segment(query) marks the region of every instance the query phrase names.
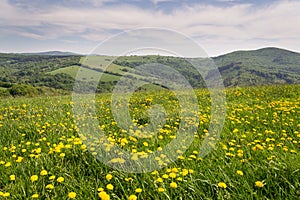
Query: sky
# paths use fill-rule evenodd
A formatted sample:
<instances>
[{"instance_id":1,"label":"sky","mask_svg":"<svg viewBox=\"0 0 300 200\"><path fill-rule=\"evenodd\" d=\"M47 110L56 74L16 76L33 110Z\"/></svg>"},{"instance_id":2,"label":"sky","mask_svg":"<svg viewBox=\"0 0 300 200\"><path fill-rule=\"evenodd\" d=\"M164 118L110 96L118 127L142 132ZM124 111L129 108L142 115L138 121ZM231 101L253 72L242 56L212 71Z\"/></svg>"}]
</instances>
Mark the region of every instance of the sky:
<instances>
[{"instance_id":1,"label":"sky","mask_svg":"<svg viewBox=\"0 0 300 200\"><path fill-rule=\"evenodd\" d=\"M0 52L37 52L59 50L87 54L102 42L122 32L145 27L151 27L169 29L184 35L197 43L210 56L215 56L238 50L258 49L265 47L277 47L300 52L300 1L296 0L210 0L34 0L0 0Z\"/></svg>"}]
</instances>

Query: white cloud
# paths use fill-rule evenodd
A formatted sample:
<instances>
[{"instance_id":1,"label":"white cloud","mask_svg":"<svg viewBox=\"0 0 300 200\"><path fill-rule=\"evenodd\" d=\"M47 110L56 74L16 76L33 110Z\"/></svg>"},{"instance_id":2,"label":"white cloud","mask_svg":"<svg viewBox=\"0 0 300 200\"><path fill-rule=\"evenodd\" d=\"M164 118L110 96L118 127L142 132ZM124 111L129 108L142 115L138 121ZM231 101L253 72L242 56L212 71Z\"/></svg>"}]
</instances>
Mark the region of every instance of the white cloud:
<instances>
[{"instance_id":1,"label":"white cloud","mask_svg":"<svg viewBox=\"0 0 300 200\"><path fill-rule=\"evenodd\" d=\"M175 0L151 0L152 3L157 4L163 2L171 2Z\"/></svg>"},{"instance_id":2,"label":"white cloud","mask_svg":"<svg viewBox=\"0 0 300 200\"><path fill-rule=\"evenodd\" d=\"M2 10L0 14L0 26L10 29L15 34L38 39L53 39L62 37L79 36L88 40L100 42L104 39L109 37L113 32L143 27L162 27L176 30L196 39L201 44L205 44L207 51L213 55L234 49L251 48L257 46L271 45L276 46L283 46L300 51L298 45L300 37L300 2L296 1L281 1L265 7L257 7L250 4L240 4L224 7L220 7L209 5L200 5L192 7L181 7L169 13L158 11L143 9L131 6L121 5L113 7L81 8L54 7L38 12L28 12L12 6L3 0L0 4ZM2 31L0 29L0 34L6 34L10 30ZM156 2L166 0L152 0Z\"/></svg>"}]
</instances>

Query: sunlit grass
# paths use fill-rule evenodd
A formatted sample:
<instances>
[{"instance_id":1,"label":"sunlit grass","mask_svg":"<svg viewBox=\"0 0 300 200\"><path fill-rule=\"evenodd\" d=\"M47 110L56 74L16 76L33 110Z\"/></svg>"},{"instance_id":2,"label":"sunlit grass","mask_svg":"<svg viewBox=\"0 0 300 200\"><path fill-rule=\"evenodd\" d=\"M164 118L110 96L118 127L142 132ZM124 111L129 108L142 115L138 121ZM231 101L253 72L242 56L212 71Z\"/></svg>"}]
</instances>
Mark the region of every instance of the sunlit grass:
<instances>
[{"instance_id":1,"label":"sunlit grass","mask_svg":"<svg viewBox=\"0 0 300 200\"><path fill-rule=\"evenodd\" d=\"M210 120L210 102L208 93L204 90L197 90L200 108L199 128L191 147L175 162L159 170L143 174L130 174L112 169L97 161L78 135L79 128L74 121L85 116L73 116L71 97L13 98L1 99L0 105L0 198L17 199L73 199L198 199L295 199L300 198L300 160L299 152L300 142L300 85L294 86L279 86L236 88L227 89L227 109L226 120L221 137L217 144L217 149L204 158L198 158L198 149L208 128ZM129 135L116 124L110 110L110 100L109 95L99 95L96 100L99 109L98 116L99 122L111 144L117 145L125 150L137 153L135 159L142 159L153 151L159 151L175 137L179 122L178 113L179 106L173 92L161 91L157 93L152 92L136 93L130 100L131 116L134 124L144 127L150 122L147 116L147 111L153 104L162 104L166 110L167 114L166 124L152 137L141 139L134 135ZM163 167L165 163L163 156L160 162Z\"/></svg>"}]
</instances>

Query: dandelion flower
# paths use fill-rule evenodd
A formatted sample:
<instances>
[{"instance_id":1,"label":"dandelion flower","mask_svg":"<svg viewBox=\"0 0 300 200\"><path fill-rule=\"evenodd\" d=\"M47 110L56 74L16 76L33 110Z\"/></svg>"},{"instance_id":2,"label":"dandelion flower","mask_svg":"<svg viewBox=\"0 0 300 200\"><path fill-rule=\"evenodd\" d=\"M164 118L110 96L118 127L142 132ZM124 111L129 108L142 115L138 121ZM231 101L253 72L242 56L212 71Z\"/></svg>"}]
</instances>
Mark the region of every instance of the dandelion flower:
<instances>
[{"instance_id":1,"label":"dandelion flower","mask_svg":"<svg viewBox=\"0 0 300 200\"><path fill-rule=\"evenodd\" d=\"M102 200L110 200L110 195L105 192L106 191L100 191L102 192L98 193L99 198Z\"/></svg>"},{"instance_id":2,"label":"dandelion flower","mask_svg":"<svg viewBox=\"0 0 300 200\"><path fill-rule=\"evenodd\" d=\"M109 190L113 190L114 186L111 184L109 184L105 187Z\"/></svg>"},{"instance_id":3,"label":"dandelion flower","mask_svg":"<svg viewBox=\"0 0 300 200\"><path fill-rule=\"evenodd\" d=\"M55 187L53 186L55 185L50 184L46 185L45 189L46 188L47 189L53 189Z\"/></svg>"},{"instance_id":4,"label":"dandelion flower","mask_svg":"<svg viewBox=\"0 0 300 200\"><path fill-rule=\"evenodd\" d=\"M162 178L167 179L169 176L170 175L164 174L162 177Z\"/></svg>"},{"instance_id":5,"label":"dandelion flower","mask_svg":"<svg viewBox=\"0 0 300 200\"><path fill-rule=\"evenodd\" d=\"M241 170L237 170L237 172L236 173L241 176L243 176L244 175L242 171Z\"/></svg>"},{"instance_id":6,"label":"dandelion flower","mask_svg":"<svg viewBox=\"0 0 300 200\"><path fill-rule=\"evenodd\" d=\"M260 188L264 187L264 183L260 181L256 181L255 184L255 186Z\"/></svg>"},{"instance_id":7,"label":"dandelion flower","mask_svg":"<svg viewBox=\"0 0 300 200\"><path fill-rule=\"evenodd\" d=\"M6 167L10 167L11 166L11 162L7 162L4 166Z\"/></svg>"},{"instance_id":8,"label":"dandelion flower","mask_svg":"<svg viewBox=\"0 0 300 200\"><path fill-rule=\"evenodd\" d=\"M218 185L218 187L226 189L224 188L228 188L227 187L226 183L222 182L219 182Z\"/></svg>"},{"instance_id":9,"label":"dandelion flower","mask_svg":"<svg viewBox=\"0 0 300 200\"><path fill-rule=\"evenodd\" d=\"M175 188L179 187L178 186L176 182L171 182L170 185L170 187L175 189Z\"/></svg>"},{"instance_id":10,"label":"dandelion flower","mask_svg":"<svg viewBox=\"0 0 300 200\"><path fill-rule=\"evenodd\" d=\"M142 191L142 189L140 188L136 188L135 191L137 193L141 193Z\"/></svg>"},{"instance_id":11,"label":"dandelion flower","mask_svg":"<svg viewBox=\"0 0 300 200\"><path fill-rule=\"evenodd\" d=\"M30 179L33 183L34 182L38 180L38 176L36 175L32 175Z\"/></svg>"},{"instance_id":12,"label":"dandelion flower","mask_svg":"<svg viewBox=\"0 0 300 200\"><path fill-rule=\"evenodd\" d=\"M137 196L135 195L130 195L128 199L129 200L137 200Z\"/></svg>"},{"instance_id":13,"label":"dandelion flower","mask_svg":"<svg viewBox=\"0 0 300 200\"><path fill-rule=\"evenodd\" d=\"M113 176L111 174L107 174L106 177L106 178L109 182L111 180Z\"/></svg>"},{"instance_id":14,"label":"dandelion flower","mask_svg":"<svg viewBox=\"0 0 300 200\"><path fill-rule=\"evenodd\" d=\"M171 172L169 175L171 178L176 178L176 173Z\"/></svg>"},{"instance_id":15,"label":"dandelion flower","mask_svg":"<svg viewBox=\"0 0 300 200\"><path fill-rule=\"evenodd\" d=\"M45 170L42 170L40 173L41 176L44 176L48 174L49 173Z\"/></svg>"},{"instance_id":16,"label":"dandelion flower","mask_svg":"<svg viewBox=\"0 0 300 200\"><path fill-rule=\"evenodd\" d=\"M38 198L40 196L38 194L34 194L30 197L33 198Z\"/></svg>"},{"instance_id":17,"label":"dandelion flower","mask_svg":"<svg viewBox=\"0 0 300 200\"><path fill-rule=\"evenodd\" d=\"M76 198L76 193L75 192L71 192L68 194L68 198L72 199Z\"/></svg>"},{"instance_id":18,"label":"dandelion flower","mask_svg":"<svg viewBox=\"0 0 300 200\"><path fill-rule=\"evenodd\" d=\"M58 177L57 179L57 183L58 182L60 183L64 181L64 178L62 177Z\"/></svg>"},{"instance_id":19,"label":"dandelion flower","mask_svg":"<svg viewBox=\"0 0 300 200\"><path fill-rule=\"evenodd\" d=\"M158 190L158 192L164 192L166 190L163 188L159 187Z\"/></svg>"},{"instance_id":20,"label":"dandelion flower","mask_svg":"<svg viewBox=\"0 0 300 200\"><path fill-rule=\"evenodd\" d=\"M15 175L10 175L10 180L13 181L16 179Z\"/></svg>"},{"instance_id":21,"label":"dandelion flower","mask_svg":"<svg viewBox=\"0 0 300 200\"><path fill-rule=\"evenodd\" d=\"M2 196L5 197L9 197L10 195L10 193L9 192L5 192L5 194L4 192Z\"/></svg>"}]
</instances>

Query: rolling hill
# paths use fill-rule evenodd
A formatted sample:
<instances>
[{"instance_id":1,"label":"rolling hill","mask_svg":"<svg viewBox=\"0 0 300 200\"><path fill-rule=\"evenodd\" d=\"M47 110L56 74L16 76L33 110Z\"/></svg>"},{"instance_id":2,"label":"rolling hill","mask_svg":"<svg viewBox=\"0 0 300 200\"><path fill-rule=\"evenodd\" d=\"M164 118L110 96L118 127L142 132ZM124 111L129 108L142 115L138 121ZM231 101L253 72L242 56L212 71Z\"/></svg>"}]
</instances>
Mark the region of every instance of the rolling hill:
<instances>
[{"instance_id":1,"label":"rolling hill","mask_svg":"<svg viewBox=\"0 0 300 200\"><path fill-rule=\"evenodd\" d=\"M217 57L213 58L215 62L218 67L224 81L225 86L237 86L256 85L279 84L287 83L291 84L296 83L300 83L300 54L295 52L290 51L277 48L264 48L259 50L247 51L238 51Z\"/></svg>"},{"instance_id":2,"label":"rolling hill","mask_svg":"<svg viewBox=\"0 0 300 200\"><path fill-rule=\"evenodd\" d=\"M4 88L8 88L15 84L29 84L37 87L42 86L70 91L72 90L76 75L79 70L86 75L79 81L86 82L92 82L98 73L104 73L101 80L102 91L108 91L112 89L114 84L124 75L133 81L139 81L145 83L150 83L153 79L143 76L135 67L148 64L151 69L151 64L156 63L169 66L177 71L185 77L193 87L200 88L205 86L203 79L214 80L214 73L211 68L206 66L206 74L203 78L187 60L192 61L188 59L176 57L151 55L143 56L123 56L116 59L112 56L101 56L93 55L86 60L84 56L66 52L55 52L49 52L21 54L0 54L0 87ZM300 54L295 52L277 48L269 48L247 51L238 51L212 58L221 73L225 87L238 86L247 86L277 84L300 84ZM170 72L164 71L161 75L171 78L176 81L177 77ZM201 58L192 59L193 62L204 66L205 60ZM108 64L110 66L105 69Z\"/></svg>"}]
</instances>

